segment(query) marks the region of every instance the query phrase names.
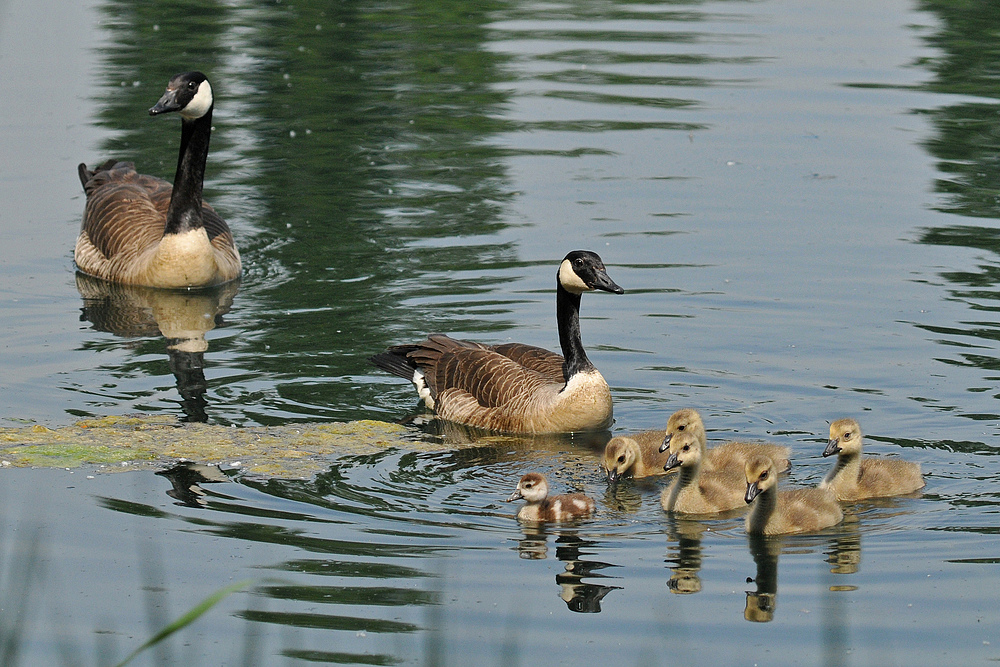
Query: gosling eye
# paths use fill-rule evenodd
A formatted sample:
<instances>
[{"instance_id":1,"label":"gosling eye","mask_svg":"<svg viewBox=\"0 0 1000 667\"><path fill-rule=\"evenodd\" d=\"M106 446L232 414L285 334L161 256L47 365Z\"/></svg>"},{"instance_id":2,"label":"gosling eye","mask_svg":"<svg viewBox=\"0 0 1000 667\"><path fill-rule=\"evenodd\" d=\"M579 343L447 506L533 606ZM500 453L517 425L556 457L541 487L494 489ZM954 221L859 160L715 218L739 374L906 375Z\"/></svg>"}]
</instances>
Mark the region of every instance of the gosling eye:
<instances>
[{"instance_id":1,"label":"gosling eye","mask_svg":"<svg viewBox=\"0 0 1000 667\"><path fill-rule=\"evenodd\" d=\"M689 451L690 447L689 445L685 445L683 448L683 451Z\"/></svg>"},{"instance_id":2,"label":"gosling eye","mask_svg":"<svg viewBox=\"0 0 1000 667\"><path fill-rule=\"evenodd\" d=\"M767 479L769 472L766 470L759 475L759 480L763 480Z\"/></svg>"},{"instance_id":3,"label":"gosling eye","mask_svg":"<svg viewBox=\"0 0 1000 667\"><path fill-rule=\"evenodd\" d=\"M624 455L620 455L617 460L619 463L623 463L625 459Z\"/></svg>"},{"instance_id":4,"label":"gosling eye","mask_svg":"<svg viewBox=\"0 0 1000 667\"><path fill-rule=\"evenodd\" d=\"M678 431L684 431L686 427L686 426L682 424L681 426L680 424L677 428Z\"/></svg>"},{"instance_id":5,"label":"gosling eye","mask_svg":"<svg viewBox=\"0 0 1000 667\"><path fill-rule=\"evenodd\" d=\"M846 432L843 436L844 440L850 440L852 436L852 432Z\"/></svg>"}]
</instances>

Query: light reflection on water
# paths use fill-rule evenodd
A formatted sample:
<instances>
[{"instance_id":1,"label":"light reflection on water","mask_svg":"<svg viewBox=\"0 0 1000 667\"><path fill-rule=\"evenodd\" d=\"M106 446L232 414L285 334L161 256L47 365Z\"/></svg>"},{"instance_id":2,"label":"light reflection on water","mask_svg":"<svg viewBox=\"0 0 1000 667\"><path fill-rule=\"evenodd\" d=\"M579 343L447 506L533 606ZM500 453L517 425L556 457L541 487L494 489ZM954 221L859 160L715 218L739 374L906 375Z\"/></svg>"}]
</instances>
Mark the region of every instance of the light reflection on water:
<instances>
[{"instance_id":1,"label":"light reflection on water","mask_svg":"<svg viewBox=\"0 0 1000 667\"><path fill-rule=\"evenodd\" d=\"M584 343L614 389L618 432L659 427L678 406L701 408L713 442L733 437L781 441L796 452L788 485L817 483L829 463L820 458L827 419L856 415L866 430L868 452L920 461L929 478L921 496L851 505L844 525L813 536L748 541L739 517L694 522L664 516L657 503L663 479L607 487L597 469L600 440L475 438L460 428L427 429L449 451L341 457L314 480L268 480L180 477L4 470L0 491L0 606L21 605L23 624L0 620L0 639L20 644L22 664L50 663L77 650L107 665L212 591L246 576L256 581L160 649L159 662L266 664L280 655L292 663L439 664L566 662L665 664L680 662L968 663L997 658L988 631L996 626L996 324L996 117L991 44L997 18L988 10L930 1L919 4L726 2L330 6L139 4L115 0L97 6L87 91L52 107L87 106L100 134L42 113L1 130L24 166L0 178L4 205L5 353L0 358L5 416L62 424L74 417L144 411L228 425L409 417L417 404L411 388L368 367L372 352L437 331L493 342L510 339L555 348L553 281L557 259L576 246L598 250L627 294L618 300L588 295L582 310ZM160 321L155 297L76 288L68 257L82 208L73 166L115 155L161 177L172 175L178 127L142 116L169 77L190 61L209 72L220 94L205 193L235 228L248 270L239 292L199 306L205 328L179 337ZM504 499L527 470L543 471L559 490L583 490L599 500L596 518L570 526L520 527ZM77 91L70 75L2 47L21 91L51 80ZM183 363L164 337L197 342ZM59 10L31 18L62 31ZM78 62L84 50L67 41L65 62ZM0 117L23 118L9 98ZM18 7L7 25L20 28L26 10Z\"/></svg>"}]
</instances>

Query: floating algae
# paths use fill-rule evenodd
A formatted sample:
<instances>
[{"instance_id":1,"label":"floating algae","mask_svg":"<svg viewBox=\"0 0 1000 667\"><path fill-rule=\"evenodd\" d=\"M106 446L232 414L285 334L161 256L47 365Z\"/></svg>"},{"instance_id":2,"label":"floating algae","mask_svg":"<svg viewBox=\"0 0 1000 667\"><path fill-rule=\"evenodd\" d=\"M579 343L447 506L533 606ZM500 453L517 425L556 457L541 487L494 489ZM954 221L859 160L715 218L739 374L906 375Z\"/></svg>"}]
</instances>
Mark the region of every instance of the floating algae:
<instances>
[{"instance_id":1,"label":"floating algae","mask_svg":"<svg viewBox=\"0 0 1000 667\"><path fill-rule=\"evenodd\" d=\"M113 416L104 418L81 420L70 426L51 429L40 425L0 428L0 456L3 466L72 467L87 465L100 469L126 470L146 466L162 467L179 459L236 467L252 476L309 478L327 469L337 456L374 453L391 447L425 451L445 449L445 445L420 440L414 432L401 426L373 420L320 424L295 424L280 426L231 427L196 423L180 423L168 416Z\"/></svg>"}]
</instances>

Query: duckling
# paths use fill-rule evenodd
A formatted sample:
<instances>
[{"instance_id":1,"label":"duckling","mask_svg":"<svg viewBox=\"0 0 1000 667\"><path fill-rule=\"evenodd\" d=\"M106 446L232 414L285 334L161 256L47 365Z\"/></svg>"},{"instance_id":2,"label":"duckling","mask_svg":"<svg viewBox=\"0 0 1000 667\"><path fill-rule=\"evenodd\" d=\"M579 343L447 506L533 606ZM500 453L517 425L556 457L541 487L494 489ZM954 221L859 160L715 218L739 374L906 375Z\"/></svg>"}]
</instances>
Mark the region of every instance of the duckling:
<instances>
[{"instance_id":1,"label":"duckling","mask_svg":"<svg viewBox=\"0 0 1000 667\"><path fill-rule=\"evenodd\" d=\"M524 521L545 522L562 522L589 516L595 510L595 501L582 493L565 494L548 497L548 488L546 478L541 473L527 473L520 480L515 490L507 500L509 502L523 498L528 502L518 510L517 518Z\"/></svg>"},{"instance_id":2,"label":"duckling","mask_svg":"<svg viewBox=\"0 0 1000 667\"><path fill-rule=\"evenodd\" d=\"M619 479L628 477L637 478L665 474L664 466L669 455L658 451L664 435L661 429L614 437L606 444L602 465L609 483L614 483Z\"/></svg>"},{"instance_id":3,"label":"duckling","mask_svg":"<svg viewBox=\"0 0 1000 667\"><path fill-rule=\"evenodd\" d=\"M705 471L715 471L727 468L734 468L740 476L746 462L755 455L765 455L772 459L781 473L790 467L790 448L769 443L754 443L737 441L720 444L706 451L704 467ZM694 409L686 408L677 411L668 419L665 436L659 449L661 453L669 450L671 438L676 434L687 431L695 433L702 445L707 447L705 428L700 414Z\"/></svg>"},{"instance_id":4,"label":"duckling","mask_svg":"<svg viewBox=\"0 0 1000 667\"><path fill-rule=\"evenodd\" d=\"M746 492L744 501L748 504L756 502L747 516L745 523L747 533L769 535L817 531L840 523L843 519L843 513L834 493L830 489L804 488L778 492L778 475L775 463L767 456L759 455L749 459L745 465Z\"/></svg>"},{"instance_id":5,"label":"duckling","mask_svg":"<svg viewBox=\"0 0 1000 667\"><path fill-rule=\"evenodd\" d=\"M702 471L705 448L693 431L679 432L670 442L670 455L664 468L668 470L679 467L680 471L672 485L661 493L661 506L667 511L695 514L711 514L741 508L744 504L744 486L742 478L733 467L714 472Z\"/></svg>"},{"instance_id":6,"label":"duckling","mask_svg":"<svg viewBox=\"0 0 1000 667\"><path fill-rule=\"evenodd\" d=\"M829 488L841 501L848 501L905 494L916 491L925 485L920 464L899 460L888 460L862 456L862 434L858 423L855 419L845 418L833 422L830 427L830 439L823 453L824 457L836 454L838 458L836 464L820 484L820 488Z\"/></svg>"}]
</instances>

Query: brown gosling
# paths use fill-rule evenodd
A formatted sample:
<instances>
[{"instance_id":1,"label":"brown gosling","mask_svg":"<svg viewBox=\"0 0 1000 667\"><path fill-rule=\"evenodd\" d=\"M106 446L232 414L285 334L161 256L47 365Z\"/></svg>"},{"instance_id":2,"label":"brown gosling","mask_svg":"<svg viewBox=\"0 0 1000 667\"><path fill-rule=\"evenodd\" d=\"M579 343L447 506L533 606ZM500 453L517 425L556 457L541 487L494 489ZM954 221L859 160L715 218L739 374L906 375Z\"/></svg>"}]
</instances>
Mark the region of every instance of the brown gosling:
<instances>
[{"instance_id":1,"label":"brown gosling","mask_svg":"<svg viewBox=\"0 0 1000 667\"><path fill-rule=\"evenodd\" d=\"M704 467L705 471L717 471L721 469L732 468L736 470L738 475L742 474L744 466L749 459L757 455L766 455L775 462L780 473L790 468L790 447L766 443L754 443L737 441L721 444L707 450ZM676 434L686 432L694 433L701 443L703 447L707 446L705 428L700 414L695 409L685 408L676 412L668 419L665 436L659 450L663 452L670 448L670 441Z\"/></svg>"},{"instance_id":2,"label":"brown gosling","mask_svg":"<svg viewBox=\"0 0 1000 667\"><path fill-rule=\"evenodd\" d=\"M591 515L595 508L595 501L581 493L565 494L548 497L548 488L546 478L541 473L527 473L520 480L515 490L506 501L510 502L522 498L528 502L518 510L517 518L524 521L543 522L560 522L573 520Z\"/></svg>"},{"instance_id":3,"label":"brown gosling","mask_svg":"<svg viewBox=\"0 0 1000 667\"><path fill-rule=\"evenodd\" d=\"M679 473L671 486L661 493L661 506L667 511L695 514L712 514L744 507L744 486L742 477L733 467L714 472L702 472L705 447L693 432L684 432L671 439L670 454L664 469L679 468Z\"/></svg>"},{"instance_id":4,"label":"brown gosling","mask_svg":"<svg viewBox=\"0 0 1000 667\"><path fill-rule=\"evenodd\" d=\"M664 431L657 430L637 433L626 436L616 436L609 441L605 448L602 467L610 484L622 478L638 478L665 474L664 466L669 454L659 452L659 447L663 440Z\"/></svg>"},{"instance_id":5,"label":"brown gosling","mask_svg":"<svg viewBox=\"0 0 1000 667\"><path fill-rule=\"evenodd\" d=\"M834 493L830 489L804 488L778 492L778 474L774 462L766 456L756 456L747 461L745 468L746 491L745 502L754 504L745 521L746 531L751 534L771 535L817 531L840 523L843 519L843 513Z\"/></svg>"},{"instance_id":6,"label":"brown gosling","mask_svg":"<svg viewBox=\"0 0 1000 667\"><path fill-rule=\"evenodd\" d=\"M845 418L833 422L830 427L830 439L823 453L823 457L837 455L837 462L820 484L820 488L827 488L834 492L839 500L850 501L912 493L925 485L919 463L866 457L862 457L862 433L856 419Z\"/></svg>"}]
</instances>

